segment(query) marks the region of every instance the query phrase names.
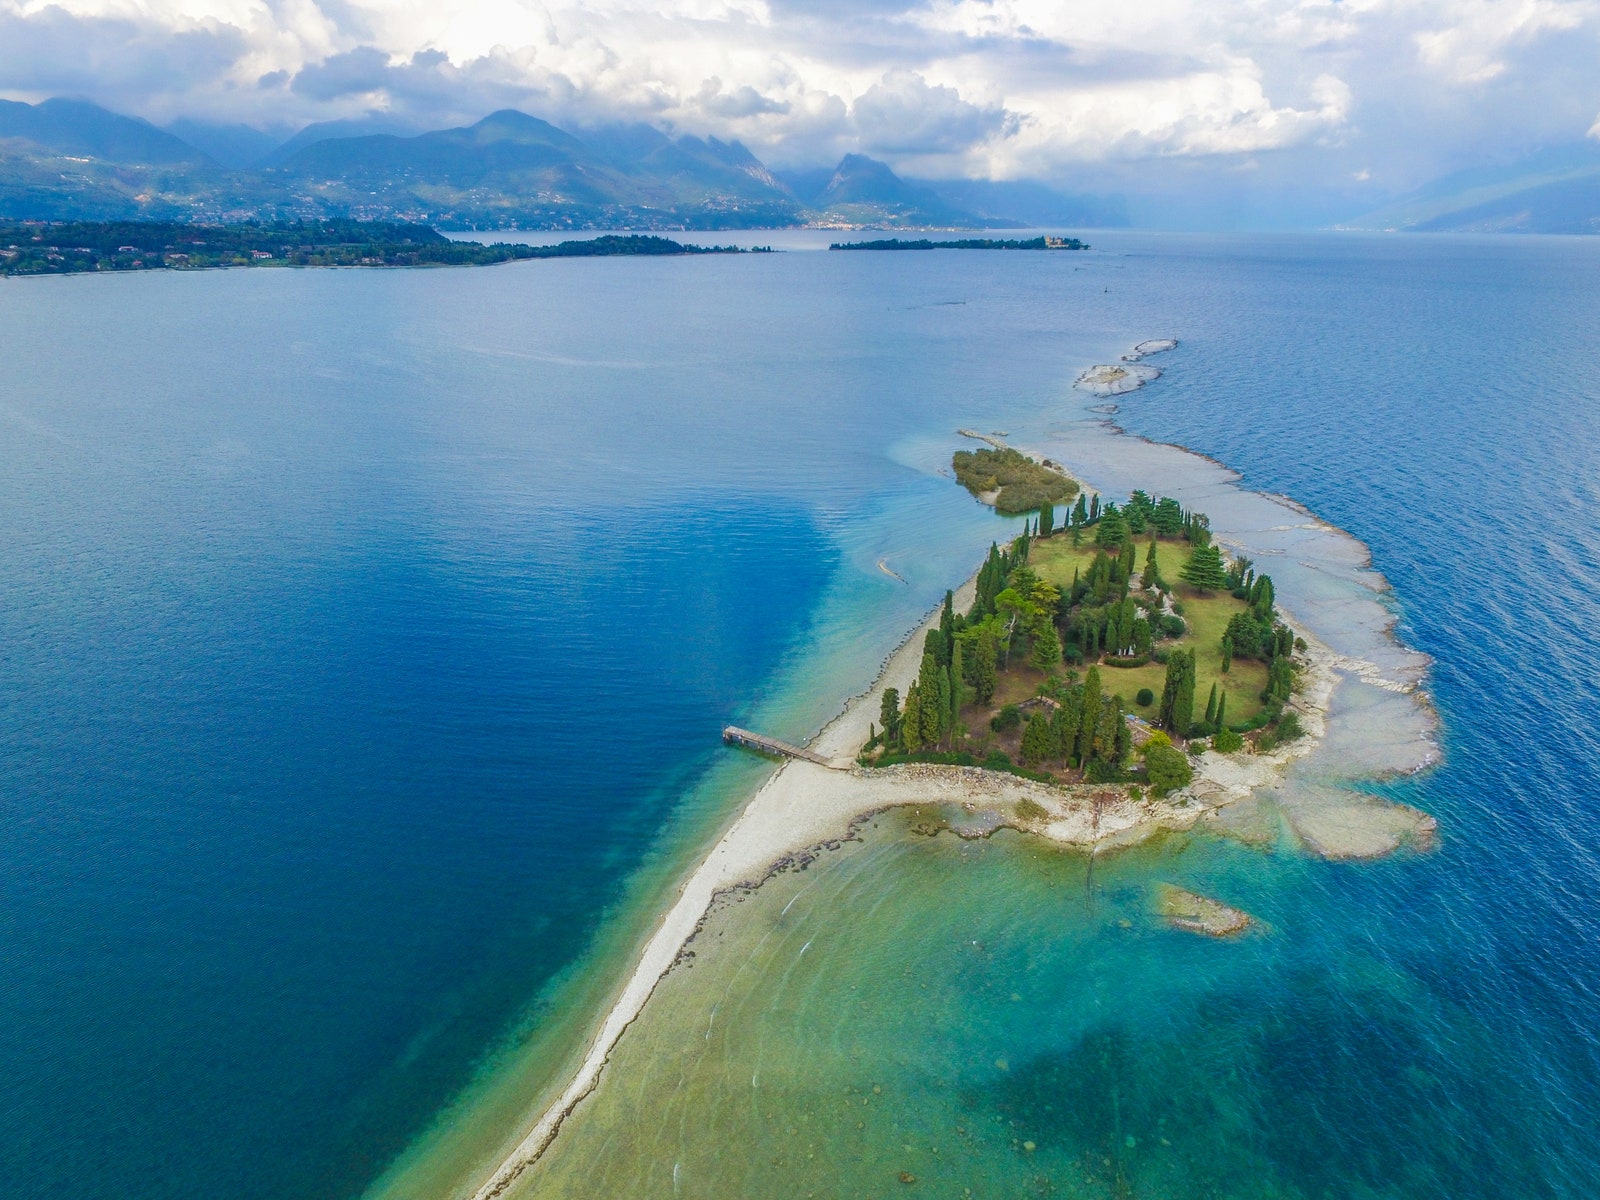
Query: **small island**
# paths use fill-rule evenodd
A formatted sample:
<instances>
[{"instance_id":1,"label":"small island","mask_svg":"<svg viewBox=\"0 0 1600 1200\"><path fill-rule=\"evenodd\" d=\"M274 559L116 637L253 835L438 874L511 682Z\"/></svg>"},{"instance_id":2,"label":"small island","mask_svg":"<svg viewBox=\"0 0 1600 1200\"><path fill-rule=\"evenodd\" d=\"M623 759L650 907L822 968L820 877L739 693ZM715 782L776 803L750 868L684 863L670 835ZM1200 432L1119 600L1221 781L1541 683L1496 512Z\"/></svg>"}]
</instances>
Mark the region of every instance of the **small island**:
<instances>
[{"instance_id":1,"label":"small island","mask_svg":"<svg viewBox=\"0 0 1600 1200\"><path fill-rule=\"evenodd\" d=\"M426 225L390 222L327 220L209 225L162 222L0 222L0 276L247 267L419 267L491 265L511 261L570 257L694 255L768 252L768 248L710 247L681 243L655 235L607 235L546 245L454 241Z\"/></svg>"},{"instance_id":2,"label":"small island","mask_svg":"<svg viewBox=\"0 0 1600 1200\"><path fill-rule=\"evenodd\" d=\"M1079 485L1052 463L1035 461L996 439L962 430L964 435L990 442L992 448L957 452L952 458L952 467L958 481L977 498L992 505L1003 515L1019 515L1069 500L1079 493Z\"/></svg>"},{"instance_id":3,"label":"small island","mask_svg":"<svg viewBox=\"0 0 1600 1200\"><path fill-rule=\"evenodd\" d=\"M1212 539L1207 516L1137 489L1122 506L1081 493L1060 524L1048 500L1009 548L992 547L977 579L971 608L960 614L948 594L938 622L925 636L919 673L903 697L892 687L882 694L879 722L862 754L862 765L881 767L910 762L983 767L1054 785L1125 785L1160 798L1193 782L1193 756L1270 750L1303 736L1299 715L1289 706L1306 646L1275 611L1273 581L1243 556L1226 561ZM1019 452L979 451L996 459ZM971 461L956 469L971 476Z\"/></svg>"},{"instance_id":4,"label":"small island","mask_svg":"<svg viewBox=\"0 0 1600 1200\"><path fill-rule=\"evenodd\" d=\"M834 243L829 246L830 251L852 250L885 251L951 249L962 250L1088 250L1090 246L1076 238L1045 235L1029 239L999 239L977 238L942 240L893 238L851 243Z\"/></svg>"}]
</instances>

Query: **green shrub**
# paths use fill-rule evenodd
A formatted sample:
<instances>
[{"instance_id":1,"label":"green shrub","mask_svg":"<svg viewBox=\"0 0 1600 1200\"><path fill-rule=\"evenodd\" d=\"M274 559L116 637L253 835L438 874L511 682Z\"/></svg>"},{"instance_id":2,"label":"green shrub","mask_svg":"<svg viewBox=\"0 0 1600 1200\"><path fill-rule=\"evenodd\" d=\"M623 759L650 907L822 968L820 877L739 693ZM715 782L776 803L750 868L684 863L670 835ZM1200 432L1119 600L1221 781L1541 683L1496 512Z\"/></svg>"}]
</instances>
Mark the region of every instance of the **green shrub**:
<instances>
[{"instance_id":1,"label":"green shrub","mask_svg":"<svg viewBox=\"0 0 1600 1200\"><path fill-rule=\"evenodd\" d=\"M1002 733L1018 729L1023 721L1019 707L1014 704L1007 704L990 721L991 730Z\"/></svg>"},{"instance_id":2,"label":"green shrub","mask_svg":"<svg viewBox=\"0 0 1600 1200\"><path fill-rule=\"evenodd\" d=\"M1142 688L1136 693L1135 700L1136 704L1141 707L1149 707L1153 702L1155 697L1153 691L1149 688Z\"/></svg>"},{"instance_id":3,"label":"green shrub","mask_svg":"<svg viewBox=\"0 0 1600 1200\"><path fill-rule=\"evenodd\" d=\"M1164 796L1169 792L1186 786L1193 780L1193 769L1185 755L1171 746L1148 745L1145 752L1145 767L1152 793L1156 797Z\"/></svg>"},{"instance_id":4,"label":"green shrub","mask_svg":"<svg viewBox=\"0 0 1600 1200\"><path fill-rule=\"evenodd\" d=\"M1128 656L1110 655L1103 656L1102 663L1108 666L1132 669L1145 665L1150 661L1150 654Z\"/></svg>"},{"instance_id":5,"label":"green shrub","mask_svg":"<svg viewBox=\"0 0 1600 1200\"><path fill-rule=\"evenodd\" d=\"M1298 713L1290 711L1283 713L1276 723L1266 728L1258 739L1257 744L1261 750L1268 751L1275 749L1280 745L1297 739L1305 734Z\"/></svg>"},{"instance_id":6,"label":"green shrub","mask_svg":"<svg viewBox=\"0 0 1600 1200\"><path fill-rule=\"evenodd\" d=\"M1225 727L1217 732L1212 740L1212 748L1220 753L1233 753L1241 749L1244 743L1242 736L1231 729Z\"/></svg>"}]
</instances>

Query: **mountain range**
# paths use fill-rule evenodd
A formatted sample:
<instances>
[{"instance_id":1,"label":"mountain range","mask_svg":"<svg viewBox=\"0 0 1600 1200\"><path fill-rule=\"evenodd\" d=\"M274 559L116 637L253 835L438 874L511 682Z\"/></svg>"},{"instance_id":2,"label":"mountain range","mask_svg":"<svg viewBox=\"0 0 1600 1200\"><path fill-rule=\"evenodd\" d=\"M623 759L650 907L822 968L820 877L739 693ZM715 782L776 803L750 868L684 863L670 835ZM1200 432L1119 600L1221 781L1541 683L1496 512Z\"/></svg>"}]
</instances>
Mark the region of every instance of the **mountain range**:
<instances>
[{"instance_id":1,"label":"mountain range","mask_svg":"<svg viewBox=\"0 0 1600 1200\"><path fill-rule=\"evenodd\" d=\"M980 227L1126 225L1126 207L1119 198L1061 194L1040 184L902 180L886 163L849 154L833 169L775 173L738 141L668 135L646 124L613 125L569 131L517 110L500 110L469 126L422 132L374 119L310 126L282 142L248 126L181 121L163 129L80 100L53 99L36 105L0 100L0 217L15 219L138 219L226 221L343 218L414 221L462 228L723 228L796 226Z\"/></svg>"},{"instance_id":2,"label":"mountain range","mask_svg":"<svg viewBox=\"0 0 1600 1200\"><path fill-rule=\"evenodd\" d=\"M1371 213L1347 223L1346 228L1427 232L1600 234L1600 146L1587 142L1548 148L1532 156L1502 166L1474 168L1449 174Z\"/></svg>"}]
</instances>

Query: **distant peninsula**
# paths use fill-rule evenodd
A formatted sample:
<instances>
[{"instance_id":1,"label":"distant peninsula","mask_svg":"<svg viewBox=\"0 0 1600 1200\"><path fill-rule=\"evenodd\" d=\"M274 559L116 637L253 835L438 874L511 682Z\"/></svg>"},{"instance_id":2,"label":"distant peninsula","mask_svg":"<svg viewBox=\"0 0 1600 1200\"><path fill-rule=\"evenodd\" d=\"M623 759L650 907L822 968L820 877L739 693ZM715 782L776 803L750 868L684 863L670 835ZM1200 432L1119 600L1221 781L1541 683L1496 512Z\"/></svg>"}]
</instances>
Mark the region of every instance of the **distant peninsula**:
<instances>
[{"instance_id":1,"label":"distant peninsula","mask_svg":"<svg viewBox=\"0 0 1600 1200\"><path fill-rule=\"evenodd\" d=\"M421 224L331 219L320 221L212 225L165 222L0 222L0 275L15 276L139 270L244 267L385 267L474 266L532 259L609 256L666 256L767 252L730 246L707 247L681 243L655 235L609 235L548 245L455 241Z\"/></svg>"},{"instance_id":2,"label":"distant peninsula","mask_svg":"<svg viewBox=\"0 0 1600 1200\"><path fill-rule=\"evenodd\" d=\"M965 250L1085 250L1091 247L1078 239L1045 235L1029 239L1008 239L972 238L934 241L929 239L904 239L894 238L860 242L831 244L829 250L858 250L881 251L952 249Z\"/></svg>"}]
</instances>

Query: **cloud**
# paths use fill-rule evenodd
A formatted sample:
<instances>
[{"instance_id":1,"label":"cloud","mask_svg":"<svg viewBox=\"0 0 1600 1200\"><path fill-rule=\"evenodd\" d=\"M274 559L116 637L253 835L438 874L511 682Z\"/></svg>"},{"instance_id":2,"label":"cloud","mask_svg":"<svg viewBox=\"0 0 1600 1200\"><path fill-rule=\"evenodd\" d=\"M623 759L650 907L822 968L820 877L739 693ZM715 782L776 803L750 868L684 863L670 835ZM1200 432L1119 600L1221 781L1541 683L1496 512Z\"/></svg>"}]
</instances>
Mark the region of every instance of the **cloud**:
<instances>
[{"instance_id":1,"label":"cloud","mask_svg":"<svg viewBox=\"0 0 1600 1200\"><path fill-rule=\"evenodd\" d=\"M696 98L699 107L705 112L717 117L734 119L766 114L780 114L789 112L790 105L787 101L768 98L747 84L730 91L724 91L721 79L713 75L705 80Z\"/></svg>"},{"instance_id":2,"label":"cloud","mask_svg":"<svg viewBox=\"0 0 1600 1200\"><path fill-rule=\"evenodd\" d=\"M1360 169L1396 186L1481 158L1555 141L1600 137L1600 0L1165 0L1149 5L1112 5L1096 0L516 0L222 0L0 0L0 93L27 99L70 93L160 121L182 116L280 126L380 112L420 127L461 123L510 105L571 125L644 119L670 131L741 139L773 163L821 164L853 150L884 157L901 169L1010 178L1152 177L1183 162L1183 178L1257 176L1346 187Z\"/></svg>"},{"instance_id":3,"label":"cloud","mask_svg":"<svg viewBox=\"0 0 1600 1200\"><path fill-rule=\"evenodd\" d=\"M1016 125L1016 118L999 106L983 107L964 101L954 87L931 85L920 75L904 68L890 71L854 101L850 111L863 148L873 152L900 155L941 154L964 150Z\"/></svg>"}]
</instances>

